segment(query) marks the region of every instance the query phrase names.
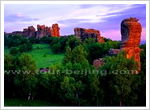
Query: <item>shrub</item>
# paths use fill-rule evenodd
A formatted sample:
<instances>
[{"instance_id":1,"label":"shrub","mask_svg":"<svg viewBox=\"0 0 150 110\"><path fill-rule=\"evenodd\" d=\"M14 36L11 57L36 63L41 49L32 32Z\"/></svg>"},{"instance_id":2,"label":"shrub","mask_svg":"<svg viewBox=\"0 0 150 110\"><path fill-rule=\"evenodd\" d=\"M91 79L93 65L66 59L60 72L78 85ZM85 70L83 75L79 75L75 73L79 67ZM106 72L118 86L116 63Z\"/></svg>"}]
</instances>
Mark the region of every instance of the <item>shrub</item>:
<instances>
[{"instance_id":1,"label":"shrub","mask_svg":"<svg viewBox=\"0 0 150 110\"><path fill-rule=\"evenodd\" d=\"M11 47L10 52L11 55L15 55L19 53L19 50L15 47Z\"/></svg>"}]
</instances>

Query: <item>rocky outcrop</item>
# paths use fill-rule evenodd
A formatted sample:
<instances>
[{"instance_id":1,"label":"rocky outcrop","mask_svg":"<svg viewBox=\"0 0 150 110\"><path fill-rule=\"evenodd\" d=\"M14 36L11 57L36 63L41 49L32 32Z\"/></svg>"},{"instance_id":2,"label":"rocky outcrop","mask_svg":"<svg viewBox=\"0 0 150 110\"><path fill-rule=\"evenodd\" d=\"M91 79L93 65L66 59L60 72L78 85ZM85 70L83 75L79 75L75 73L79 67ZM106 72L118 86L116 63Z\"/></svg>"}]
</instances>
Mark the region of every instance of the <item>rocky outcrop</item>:
<instances>
[{"instance_id":1,"label":"rocky outcrop","mask_svg":"<svg viewBox=\"0 0 150 110\"><path fill-rule=\"evenodd\" d=\"M37 32L36 29L32 26L27 27L29 28L24 28L23 31L15 31L11 33L5 33L6 36L7 34L7 36L11 34L12 35L18 34L22 35L26 37L30 37L41 38L45 36L52 37L60 37L60 32L59 34L60 29L58 24L56 23L57 24L53 24L52 27L50 27L43 25L37 25Z\"/></svg>"},{"instance_id":2,"label":"rocky outcrop","mask_svg":"<svg viewBox=\"0 0 150 110\"><path fill-rule=\"evenodd\" d=\"M134 57L134 60L138 62L138 70L139 72L141 68L140 57L140 48L139 48L141 36L142 28L141 24L138 21L138 19L130 17L129 19L124 19L121 23L121 33L122 37L121 44L121 50L127 51L125 52L127 53L126 56L128 58Z\"/></svg>"},{"instance_id":3,"label":"rocky outcrop","mask_svg":"<svg viewBox=\"0 0 150 110\"><path fill-rule=\"evenodd\" d=\"M55 24L53 24L52 27L48 27L44 25L37 25L37 34L36 38L40 38L44 36L47 36L52 37L50 36L55 37L60 37L60 32L59 34L60 29L57 23Z\"/></svg>"},{"instance_id":4,"label":"rocky outcrop","mask_svg":"<svg viewBox=\"0 0 150 110\"><path fill-rule=\"evenodd\" d=\"M51 36L60 37L59 29L60 31L60 29L57 23L55 24L53 24L52 27L51 32Z\"/></svg>"},{"instance_id":5,"label":"rocky outcrop","mask_svg":"<svg viewBox=\"0 0 150 110\"><path fill-rule=\"evenodd\" d=\"M141 69L140 56L140 52L143 50L139 48L141 36L142 28L141 24L138 21L138 19L130 17L129 19L124 19L121 23L121 36L122 34L120 49L110 49L108 52L109 55L115 55L119 53L121 51L125 51L126 53L126 58L130 58L133 57L134 59L138 64L138 68L136 72L137 75ZM93 61L93 66L94 64L95 69L97 69L102 65L105 63L101 60L97 59Z\"/></svg>"},{"instance_id":6,"label":"rocky outcrop","mask_svg":"<svg viewBox=\"0 0 150 110\"><path fill-rule=\"evenodd\" d=\"M46 30L45 25L37 25L37 33L36 31L37 35L36 33L36 38L40 38L44 36L46 36Z\"/></svg>"},{"instance_id":7,"label":"rocky outcrop","mask_svg":"<svg viewBox=\"0 0 150 110\"><path fill-rule=\"evenodd\" d=\"M23 35L25 35L27 37L35 37L36 35L36 31L34 27L33 26L29 26L28 28L23 29Z\"/></svg>"},{"instance_id":8,"label":"rocky outcrop","mask_svg":"<svg viewBox=\"0 0 150 110\"><path fill-rule=\"evenodd\" d=\"M75 28L74 30L75 36L83 41L88 38L93 38L98 42L102 42L103 44L104 41L100 34L100 31L99 30L89 29L79 28Z\"/></svg>"}]
</instances>

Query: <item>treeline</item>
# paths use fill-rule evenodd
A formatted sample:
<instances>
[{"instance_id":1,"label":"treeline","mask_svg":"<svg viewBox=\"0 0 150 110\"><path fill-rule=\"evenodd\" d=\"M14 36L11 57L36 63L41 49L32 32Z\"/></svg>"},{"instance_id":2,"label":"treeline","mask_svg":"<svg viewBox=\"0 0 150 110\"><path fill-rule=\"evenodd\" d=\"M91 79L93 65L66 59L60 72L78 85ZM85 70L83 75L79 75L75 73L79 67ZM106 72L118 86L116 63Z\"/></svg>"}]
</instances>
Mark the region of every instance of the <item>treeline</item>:
<instances>
[{"instance_id":1,"label":"treeline","mask_svg":"<svg viewBox=\"0 0 150 110\"><path fill-rule=\"evenodd\" d=\"M48 71L42 71L38 70L34 62L29 54L24 53L15 55L5 54L4 65L5 72L4 77L4 98L17 98L25 100L34 100L39 99L48 101L49 103L53 102L60 103L67 106L146 106L146 67L145 69L146 61L146 45L142 45L141 47L143 50L141 53L141 63L142 67L139 75L133 74L137 68L137 63L132 60L134 59L126 59L125 56L126 53L122 52L116 56L108 56L107 52L111 48L119 48L119 42L106 39L106 43L99 43L95 42L92 38L87 39L83 42L73 36L67 36L69 37L53 38L44 37L37 43L46 43L50 45L54 50L53 52L55 53L55 47L61 47L56 52L57 53L65 52L65 54L62 64L50 65ZM92 64L92 60L103 57L106 63L96 71ZM34 43L35 38L31 38L30 42Z\"/></svg>"}]
</instances>

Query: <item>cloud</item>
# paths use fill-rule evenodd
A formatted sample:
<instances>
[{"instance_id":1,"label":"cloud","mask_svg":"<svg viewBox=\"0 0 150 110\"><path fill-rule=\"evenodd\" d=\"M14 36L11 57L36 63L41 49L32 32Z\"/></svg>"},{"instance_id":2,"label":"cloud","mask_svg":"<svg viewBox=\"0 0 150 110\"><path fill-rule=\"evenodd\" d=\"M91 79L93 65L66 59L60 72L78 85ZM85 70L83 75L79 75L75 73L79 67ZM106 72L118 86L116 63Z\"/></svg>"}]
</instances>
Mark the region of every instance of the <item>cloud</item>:
<instances>
[{"instance_id":1,"label":"cloud","mask_svg":"<svg viewBox=\"0 0 150 110\"><path fill-rule=\"evenodd\" d=\"M99 4L82 4L78 7L83 9L86 8L90 8L95 6L99 6Z\"/></svg>"},{"instance_id":2,"label":"cloud","mask_svg":"<svg viewBox=\"0 0 150 110\"><path fill-rule=\"evenodd\" d=\"M68 19L64 20L59 20L58 23L66 23L64 24L68 23L72 23L70 24L75 23L80 23L86 21L88 19Z\"/></svg>"},{"instance_id":3,"label":"cloud","mask_svg":"<svg viewBox=\"0 0 150 110\"><path fill-rule=\"evenodd\" d=\"M69 14L64 15L66 16L56 22L61 23L69 26L70 27L71 25L83 23L92 23L107 22L107 18L116 17L123 15L122 12L128 9L132 9L133 7L133 5L131 4L118 4L120 5L116 4L81 4L81 5L73 7L71 8L74 8L74 11L70 12L69 10L68 13Z\"/></svg>"},{"instance_id":4,"label":"cloud","mask_svg":"<svg viewBox=\"0 0 150 110\"><path fill-rule=\"evenodd\" d=\"M34 18L27 16L26 16L22 14L18 13L19 14L13 14L9 15L4 18L4 21L11 22L15 22L19 21L24 22L36 21L40 20L38 18Z\"/></svg>"},{"instance_id":5,"label":"cloud","mask_svg":"<svg viewBox=\"0 0 150 110\"><path fill-rule=\"evenodd\" d=\"M113 39L121 38L120 37L120 24L123 19L131 17L135 17L138 18L143 28L147 27L146 26L146 5L144 4L37 4L14 4L7 4L9 5L5 5L4 14L5 23L4 27L7 32L8 27L15 27L13 28L9 28L9 31L20 30L22 30L22 27L26 27L29 25L37 26L35 25L40 24L44 24L48 26L50 26L54 23L58 23L60 27L61 35L67 35L72 34L74 33L73 29L77 27L86 28L91 28L95 29L100 30L102 36L109 37L109 36ZM24 9L27 8L26 10ZM16 14L13 13L18 13ZM114 30L119 30L117 31Z\"/></svg>"}]
</instances>

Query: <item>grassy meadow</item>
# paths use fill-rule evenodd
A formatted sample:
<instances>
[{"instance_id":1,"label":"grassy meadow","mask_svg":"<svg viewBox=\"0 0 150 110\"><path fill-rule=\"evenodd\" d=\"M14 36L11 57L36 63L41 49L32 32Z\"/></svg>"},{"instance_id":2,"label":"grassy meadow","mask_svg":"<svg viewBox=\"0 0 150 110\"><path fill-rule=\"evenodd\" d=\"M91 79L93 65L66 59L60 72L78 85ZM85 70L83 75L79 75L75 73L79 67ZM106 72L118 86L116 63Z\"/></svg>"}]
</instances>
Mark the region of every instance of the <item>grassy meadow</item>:
<instances>
[{"instance_id":1,"label":"grassy meadow","mask_svg":"<svg viewBox=\"0 0 150 110\"><path fill-rule=\"evenodd\" d=\"M61 63L64 57L64 54L54 54L51 49L50 45L46 44L33 44L33 50L25 53L29 53L35 61L37 67L40 68L44 68L48 67L53 64ZM9 49L6 47L5 46L4 53L9 53L10 49Z\"/></svg>"}]
</instances>

